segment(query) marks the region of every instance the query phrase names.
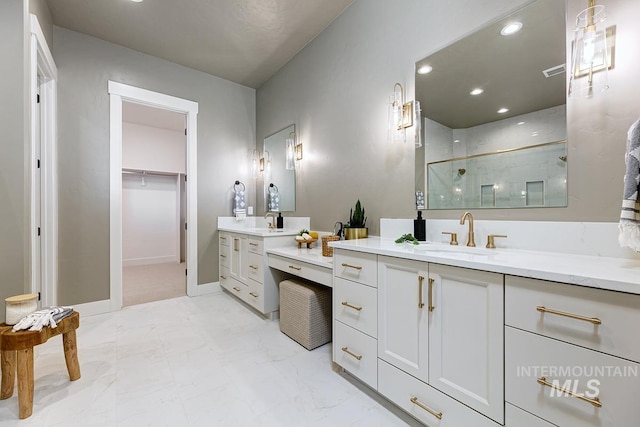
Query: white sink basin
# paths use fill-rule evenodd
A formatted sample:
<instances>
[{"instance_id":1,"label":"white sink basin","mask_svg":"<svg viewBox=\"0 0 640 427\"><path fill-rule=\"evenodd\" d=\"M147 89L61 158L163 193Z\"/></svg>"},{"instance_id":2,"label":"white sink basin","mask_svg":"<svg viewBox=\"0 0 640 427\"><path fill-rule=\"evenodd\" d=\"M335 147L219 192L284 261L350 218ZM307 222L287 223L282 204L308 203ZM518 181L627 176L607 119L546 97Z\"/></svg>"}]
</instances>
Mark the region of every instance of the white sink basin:
<instances>
[{"instance_id":1,"label":"white sink basin","mask_svg":"<svg viewBox=\"0 0 640 427\"><path fill-rule=\"evenodd\" d=\"M494 249L490 249L479 247L473 247L450 245L442 245L425 243L422 243L414 248L416 251L420 251L459 254L473 255L486 256L492 255L496 253Z\"/></svg>"}]
</instances>

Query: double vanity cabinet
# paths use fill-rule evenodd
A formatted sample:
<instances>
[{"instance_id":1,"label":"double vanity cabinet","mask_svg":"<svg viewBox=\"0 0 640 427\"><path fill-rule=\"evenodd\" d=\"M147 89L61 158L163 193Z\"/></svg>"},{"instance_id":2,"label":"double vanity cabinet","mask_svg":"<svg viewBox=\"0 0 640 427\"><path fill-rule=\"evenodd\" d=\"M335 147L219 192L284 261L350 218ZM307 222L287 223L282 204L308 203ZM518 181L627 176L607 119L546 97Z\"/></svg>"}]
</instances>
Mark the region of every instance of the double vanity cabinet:
<instances>
[{"instance_id":1,"label":"double vanity cabinet","mask_svg":"<svg viewBox=\"0 0 640 427\"><path fill-rule=\"evenodd\" d=\"M572 270L596 257L565 256L572 259L564 274L545 269L542 256L485 251L481 254L458 252L419 252L394 246L393 242L373 239L366 243L334 243L333 362L428 426L474 427L633 426L640 422L640 342L636 339L635 326L640 319L640 288L636 283L619 283L628 293L583 286L615 285L615 277L602 282ZM629 260L619 268L639 268L637 261Z\"/></svg>"}]
</instances>

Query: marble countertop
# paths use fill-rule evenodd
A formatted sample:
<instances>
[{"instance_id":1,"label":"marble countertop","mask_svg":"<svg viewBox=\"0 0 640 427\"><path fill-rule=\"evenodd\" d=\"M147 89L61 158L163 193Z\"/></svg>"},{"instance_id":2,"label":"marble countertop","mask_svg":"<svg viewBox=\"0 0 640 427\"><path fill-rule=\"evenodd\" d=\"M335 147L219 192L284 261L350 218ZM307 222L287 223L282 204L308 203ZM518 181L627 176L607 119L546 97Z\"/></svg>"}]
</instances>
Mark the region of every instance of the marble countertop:
<instances>
[{"instance_id":1,"label":"marble countertop","mask_svg":"<svg viewBox=\"0 0 640 427\"><path fill-rule=\"evenodd\" d=\"M219 226L218 230L222 231L238 233L262 237L294 236L298 234L299 229L286 229L288 228L270 230L265 227L231 227Z\"/></svg>"},{"instance_id":2,"label":"marble countertop","mask_svg":"<svg viewBox=\"0 0 640 427\"><path fill-rule=\"evenodd\" d=\"M364 239L336 241L328 244L334 248L343 249L461 267L584 286L588 287L640 294L640 260L559 253L510 249L487 249L483 247L469 248L465 246L452 246L440 243L428 243L417 246L406 244L396 244L393 239L374 237Z\"/></svg>"},{"instance_id":3,"label":"marble countertop","mask_svg":"<svg viewBox=\"0 0 640 427\"><path fill-rule=\"evenodd\" d=\"M326 257L322 256L321 246L319 245L311 249L304 248L298 249L297 246L290 246L266 249L266 253L280 256L292 259L300 262L304 262L329 269L333 269L333 257Z\"/></svg>"}]
</instances>

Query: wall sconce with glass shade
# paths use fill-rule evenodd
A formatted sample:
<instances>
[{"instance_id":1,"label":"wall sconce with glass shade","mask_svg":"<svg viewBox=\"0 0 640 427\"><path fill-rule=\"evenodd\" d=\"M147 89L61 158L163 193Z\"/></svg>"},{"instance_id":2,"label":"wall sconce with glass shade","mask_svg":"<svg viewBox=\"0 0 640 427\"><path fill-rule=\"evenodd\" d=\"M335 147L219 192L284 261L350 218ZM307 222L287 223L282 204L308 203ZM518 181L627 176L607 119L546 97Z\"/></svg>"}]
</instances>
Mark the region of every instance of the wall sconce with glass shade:
<instances>
[{"instance_id":1,"label":"wall sconce with glass shade","mask_svg":"<svg viewBox=\"0 0 640 427\"><path fill-rule=\"evenodd\" d=\"M608 79L608 70L614 67L614 52L613 48L615 33L615 26L605 29L604 22L606 18L604 5L595 5L595 0L589 0L588 7L577 15L576 19L575 36L573 44L572 59L568 96L573 97L584 97L588 98L605 91L609 88Z\"/></svg>"},{"instance_id":2,"label":"wall sconce with glass shade","mask_svg":"<svg viewBox=\"0 0 640 427\"><path fill-rule=\"evenodd\" d=\"M396 83L394 86L394 90L389 100L388 123L388 138L390 142L406 142L406 128L413 125L413 102L405 102L404 89L400 83Z\"/></svg>"},{"instance_id":3,"label":"wall sconce with glass shade","mask_svg":"<svg viewBox=\"0 0 640 427\"><path fill-rule=\"evenodd\" d=\"M296 133L292 131L285 140L285 167L287 170L291 170L295 169L296 151Z\"/></svg>"},{"instance_id":4,"label":"wall sconce with glass shade","mask_svg":"<svg viewBox=\"0 0 640 427\"><path fill-rule=\"evenodd\" d=\"M264 179L267 180L271 179L271 161L269 152L265 150L264 153L263 158L262 156L259 160L259 172L263 174Z\"/></svg>"},{"instance_id":5,"label":"wall sconce with glass shade","mask_svg":"<svg viewBox=\"0 0 640 427\"><path fill-rule=\"evenodd\" d=\"M261 159L260 152L256 149L254 149L251 154L250 164L250 168L251 172L253 178L256 179L260 176L261 169L260 168Z\"/></svg>"}]
</instances>

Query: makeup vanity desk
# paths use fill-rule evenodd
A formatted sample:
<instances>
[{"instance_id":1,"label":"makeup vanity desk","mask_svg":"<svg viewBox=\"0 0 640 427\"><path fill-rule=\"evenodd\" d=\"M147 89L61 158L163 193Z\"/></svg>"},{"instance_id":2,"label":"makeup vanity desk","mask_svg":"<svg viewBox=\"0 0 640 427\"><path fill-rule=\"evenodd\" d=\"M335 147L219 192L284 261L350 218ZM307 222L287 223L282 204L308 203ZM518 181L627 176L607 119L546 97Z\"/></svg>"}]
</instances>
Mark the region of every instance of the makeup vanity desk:
<instances>
[{"instance_id":1,"label":"makeup vanity desk","mask_svg":"<svg viewBox=\"0 0 640 427\"><path fill-rule=\"evenodd\" d=\"M298 249L294 246L272 248L267 250L268 266L274 269L329 287L333 287L333 257L322 257L322 251L319 245L311 249L303 248Z\"/></svg>"}]
</instances>

